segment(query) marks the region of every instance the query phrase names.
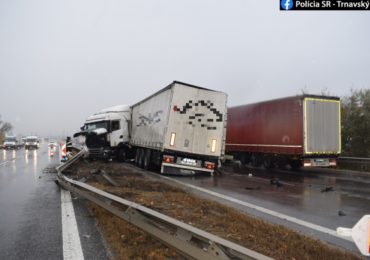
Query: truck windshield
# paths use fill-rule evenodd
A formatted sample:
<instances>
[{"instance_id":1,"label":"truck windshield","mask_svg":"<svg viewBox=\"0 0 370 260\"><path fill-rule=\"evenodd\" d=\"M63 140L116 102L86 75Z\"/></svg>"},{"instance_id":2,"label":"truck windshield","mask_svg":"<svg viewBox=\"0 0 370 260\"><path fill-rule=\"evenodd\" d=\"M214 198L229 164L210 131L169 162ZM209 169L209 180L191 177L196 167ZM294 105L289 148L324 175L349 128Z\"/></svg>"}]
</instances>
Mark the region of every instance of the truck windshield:
<instances>
[{"instance_id":1,"label":"truck windshield","mask_svg":"<svg viewBox=\"0 0 370 260\"><path fill-rule=\"evenodd\" d=\"M14 137L6 137L5 140L7 142L15 142L16 140L16 138Z\"/></svg>"},{"instance_id":2,"label":"truck windshield","mask_svg":"<svg viewBox=\"0 0 370 260\"><path fill-rule=\"evenodd\" d=\"M30 142L37 142L37 139L33 138L29 138L25 141Z\"/></svg>"},{"instance_id":3,"label":"truck windshield","mask_svg":"<svg viewBox=\"0 0 370 260\"><path fill-rule=\"evenodd\" d=\"M86 124L85 127L86 130L94 130L100 128L104 128L108 130L108 122L106 121L99 121L101 122L97 122Z\"/></svg>"}]
</instances>

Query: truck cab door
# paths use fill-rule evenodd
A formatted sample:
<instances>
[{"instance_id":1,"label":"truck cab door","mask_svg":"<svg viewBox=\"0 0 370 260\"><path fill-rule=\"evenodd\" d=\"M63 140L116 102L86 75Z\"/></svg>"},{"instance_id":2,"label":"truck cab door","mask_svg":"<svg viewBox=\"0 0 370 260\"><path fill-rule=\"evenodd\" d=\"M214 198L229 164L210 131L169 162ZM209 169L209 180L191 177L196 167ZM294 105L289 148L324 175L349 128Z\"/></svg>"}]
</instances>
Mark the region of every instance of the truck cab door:
<instances>
[{"instance_id":1,"label":"truck cab door","mask_svg":"<svg viewBox=\"0 0 370 260\"><path fill-rule=\"evenodd\" d=\"M128 131L127 122L123 120L112 120L111 123L110 143L111 147L116 147L120 144L128 141Z\"/></svg>"}]
</instances>

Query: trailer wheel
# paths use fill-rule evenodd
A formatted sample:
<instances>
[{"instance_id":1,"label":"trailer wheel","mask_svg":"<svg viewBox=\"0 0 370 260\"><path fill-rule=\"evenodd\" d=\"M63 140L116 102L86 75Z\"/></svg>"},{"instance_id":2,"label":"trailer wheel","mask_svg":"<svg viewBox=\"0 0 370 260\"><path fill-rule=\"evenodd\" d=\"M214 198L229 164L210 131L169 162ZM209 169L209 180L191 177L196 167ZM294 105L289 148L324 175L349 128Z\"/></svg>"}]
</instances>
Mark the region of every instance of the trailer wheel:
<instances>
[{"instance_id":1,"label":"trailer wheel","mask_svg":"<svg viewBox=\"0 0 370 260\"><path fill-rule=\"evenodd\" d=\"M290 165L293 170L297 170L301 168L302 166L302 162L299 160L292 160L290 163Z\"/></svg>"},{"instance_id":2,"label":"trailer wheel","mask_svg":"<svg viewBox=\"0 0 370 260\"><path fill-rule=\"evenodd\" d=\"M141 148L139 151L139 167L142 168L144 167L144 161L145 153L145 149Z\"/></svg>"},{"instance_id":3,"label":"trailer wheel","mask_svg":"<svg viewBox=\"0 0 370 260\"><path fill-rule=\"evenodd\" d=\"M246 165L250 163L250 159L251 159L249 154L243 153L242 153L240 157L240 161L242 165Z\"/></svg>"},{"instance_id":4,"label":"trailer wheel","mask_svg":"<svg viewBox=\"0 0 370 260\"><path fill-rule=\"evenodd\" d=\"M285 168L287 164L288 163L284 160L279 160L277 163L278 168L281 169L285 169Z\"/></svg>"},{"instance_id":5,"label":"trailer wheel","mask_svg":"<svg viewBox=\"0 0 370 260\"><path fill-rule=\"evenodd\" d=\"M123 147L119 149L117 153L117 159L122 162L124 162L126 159L126 152L124 148Z\"/></svg>"},{"instance_id":6,"label":"trailer wheel","mask_svg":"<svg viewBox=\"0 0 370 260\"><path fill-rule=\"evenodd\" d=\"M150 168L151 156L151 151L152 150L148 149L144 152L143 164L143 168L147 170Z\"/></svg>"},{"instance_id":7,"label":"trailer wheel","mask_svg":"<svg viewBox=\"0 0 370 260\"><path fill-rule=\"evenodd\" d=\"M139 162L140 160L140 154L141 150L139 147L137 150L136 148L135 160L135 164L136 166L140 166Z\"/></svg>"},{"instance_id":8,"label":"trailer wheel","mask_svg":"<svg viewBox=\"0 0 370 260\"><path fill-rule=\"evenodd\" d=\"M253 167L257 167L261 165L262 164L262 160L261 156L256 154L252 154L251 159L251 164Z\"/></svg>"},{"instance_id":9,"label":"trailer wheel","mask_svg":"<svg viewBox=\"0 0 370 260\"><path fill-rule=\"evenodd\" d=\"M272 160L271 156L264 156L263 161L263 165L265 169L269 169L273 168L274 164L273 159Z\"/></svg>"}]
</instances>

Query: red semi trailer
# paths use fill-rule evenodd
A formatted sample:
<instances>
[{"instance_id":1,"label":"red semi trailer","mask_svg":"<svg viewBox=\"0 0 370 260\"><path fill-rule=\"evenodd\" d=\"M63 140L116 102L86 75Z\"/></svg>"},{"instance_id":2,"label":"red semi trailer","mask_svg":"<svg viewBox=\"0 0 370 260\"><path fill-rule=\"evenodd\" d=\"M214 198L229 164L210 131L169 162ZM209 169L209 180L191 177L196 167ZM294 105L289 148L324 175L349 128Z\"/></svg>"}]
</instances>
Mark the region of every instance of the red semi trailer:
<instances>
[{"instance_id":1,"label":"red semi trailer","mask_svg":"<svg viewBox=\"0 0 370 260\"><path fill-rule=\"evenodd\" d=\"M251 163L253 167L263 164L267 169L277 165L281 167L290 164L292 168L315 166L323 167L336 166L337 158L341 151L341 134L340 99L336 97L305 95L296 96L229 108L228 113L226 144L226 153L233 156L244 164Z\"/></svg>"}]
</instances>

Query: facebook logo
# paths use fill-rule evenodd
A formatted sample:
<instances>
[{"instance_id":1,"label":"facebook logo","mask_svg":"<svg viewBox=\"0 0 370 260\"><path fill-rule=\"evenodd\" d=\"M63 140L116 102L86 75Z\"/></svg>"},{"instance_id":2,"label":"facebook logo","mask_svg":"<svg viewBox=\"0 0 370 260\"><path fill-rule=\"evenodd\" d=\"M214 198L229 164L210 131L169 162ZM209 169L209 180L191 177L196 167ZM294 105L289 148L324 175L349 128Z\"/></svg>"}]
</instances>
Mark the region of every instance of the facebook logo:
<instances>
[{"instance_id":1,"label":"facebook logo","mask_svg":"<svg viewBox=\"0 0 370 260\"><path fill-rule=\"evenodd\" d=\"M281 8L283 10L291 10L293 7L293 1L295 0L281 0L281 4L280 2Z\"/></svg>"}]
</instances>

